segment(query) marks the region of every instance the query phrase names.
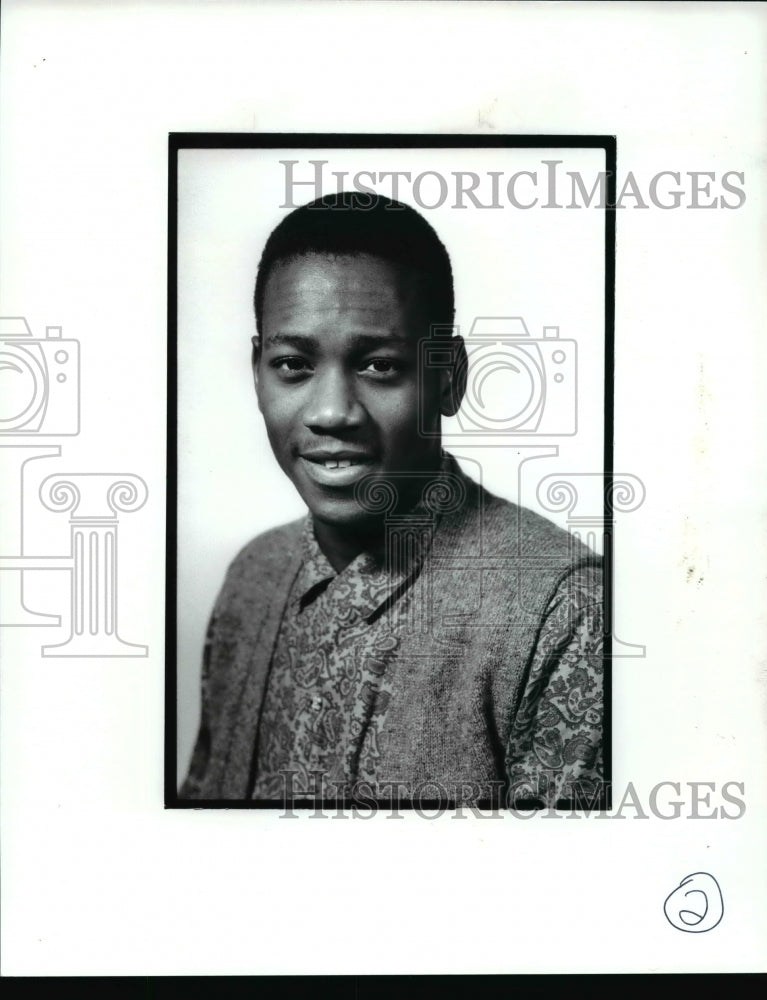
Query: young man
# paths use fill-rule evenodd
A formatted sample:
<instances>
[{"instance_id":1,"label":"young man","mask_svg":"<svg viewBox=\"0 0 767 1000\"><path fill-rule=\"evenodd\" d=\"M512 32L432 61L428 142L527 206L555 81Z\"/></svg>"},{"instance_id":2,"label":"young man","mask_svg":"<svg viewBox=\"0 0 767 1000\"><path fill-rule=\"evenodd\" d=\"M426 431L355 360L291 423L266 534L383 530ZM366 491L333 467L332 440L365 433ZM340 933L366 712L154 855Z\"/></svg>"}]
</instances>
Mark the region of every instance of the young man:
<instances>
[{"instance_id":1,"label":"young man","mask_svg":"<svg viewBox=\"0 0 767 1000\"><path fill-rule=\"evenodd\" d=\"M289 214L269 237L259 265L254 300L258 335L253 338L253 369L257 398L275 457L309 509L307 518L265 533L243 548L230 567L212 615L204 659L202 721L182 799L283 801L308 795L407 801L420 797L454 802L560 800L573 792L592 793L601 779L602 633L599 559L569 534L530 511L493 496L468 477L440 446L441 419L458 411L466 384L466 353L461 337L449 335L454 316L452 272L448 254L433 229L418 213L403 204L367 195L344 194L322 198ZM440 365L429 366L425 345L441 354Z\"/></svg>"}]
</instances>

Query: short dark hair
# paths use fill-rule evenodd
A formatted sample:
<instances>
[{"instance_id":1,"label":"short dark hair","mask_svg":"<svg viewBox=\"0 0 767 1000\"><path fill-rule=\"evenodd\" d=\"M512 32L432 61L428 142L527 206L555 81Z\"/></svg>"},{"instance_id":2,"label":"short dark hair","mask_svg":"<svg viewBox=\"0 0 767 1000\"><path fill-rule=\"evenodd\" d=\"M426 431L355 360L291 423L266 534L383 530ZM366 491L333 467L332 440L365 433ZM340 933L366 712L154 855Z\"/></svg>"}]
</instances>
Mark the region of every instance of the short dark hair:
<instances>
[{"instance_id":1,"label":"short dark hair","mask_svg":"<svg viewBox=\"0 0 767 1000\"><path fill-rule=\"evenodd\" d=\"M254 292L254 305L257 331L261 333L264 294L268 277L276 264L311 254L348 255L368 254L390 261L401 273L416 276L418 291L430 324L452 325L454 317L454 294L452 270L448 253L432 226L413 208L396 200L369 193L342 192L320 198L291 212L274 229L267 240L259 263Z\"/></svg>"}]
</instances>

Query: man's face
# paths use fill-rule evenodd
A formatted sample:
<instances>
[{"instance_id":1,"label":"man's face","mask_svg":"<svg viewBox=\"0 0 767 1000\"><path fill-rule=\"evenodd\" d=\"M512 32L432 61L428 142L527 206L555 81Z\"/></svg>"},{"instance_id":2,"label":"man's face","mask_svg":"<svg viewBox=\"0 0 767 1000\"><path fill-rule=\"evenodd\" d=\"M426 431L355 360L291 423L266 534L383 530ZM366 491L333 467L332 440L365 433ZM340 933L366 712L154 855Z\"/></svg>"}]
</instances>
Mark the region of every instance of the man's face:
<instances>
[{"instance_id":1,"label":"man's face","mask_svg":"<svg viewBox=\"0 0 767 1000\"><path fill-rule=\"evenodd\" d=\"M255 369L258 402L275 456L316 519L331 525L351 527L371 519L354 498L354 487L364 476L406 472L422 473L436 470L440 460L440 438L419 435L419 408L431 433L439 431L442 378L432 372L424 385L419 384L418 340L428 334L414 300L392 264L370 255L342 256L311 255L277 264L266 282L262 319L262 339ZM397 476L392 485L401 490L404 482Z\"/></svg>"}]
</instances>

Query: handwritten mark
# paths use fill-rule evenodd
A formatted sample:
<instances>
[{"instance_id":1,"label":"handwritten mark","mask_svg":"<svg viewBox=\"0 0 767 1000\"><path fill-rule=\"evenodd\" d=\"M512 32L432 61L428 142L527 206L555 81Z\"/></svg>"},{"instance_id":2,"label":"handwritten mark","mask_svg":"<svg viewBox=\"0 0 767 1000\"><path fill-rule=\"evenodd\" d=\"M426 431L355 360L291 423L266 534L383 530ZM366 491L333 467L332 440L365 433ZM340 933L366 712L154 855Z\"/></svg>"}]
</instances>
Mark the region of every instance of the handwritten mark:
<instances>
[{"instance_id":1,"label":"handwritten mark","mask_svg":"<svg viewBox=\"0 0 767 1000\"><path fill-rule=\"evenodd\" d=\"M706 932L717 926L722 919L724 910L722 893L718 883L712 875L704 872L696 872L685 877L680 884L664 901L664 913L669 922L676 928L682 931L696 933Z\"/></svg>"}]
</instances>

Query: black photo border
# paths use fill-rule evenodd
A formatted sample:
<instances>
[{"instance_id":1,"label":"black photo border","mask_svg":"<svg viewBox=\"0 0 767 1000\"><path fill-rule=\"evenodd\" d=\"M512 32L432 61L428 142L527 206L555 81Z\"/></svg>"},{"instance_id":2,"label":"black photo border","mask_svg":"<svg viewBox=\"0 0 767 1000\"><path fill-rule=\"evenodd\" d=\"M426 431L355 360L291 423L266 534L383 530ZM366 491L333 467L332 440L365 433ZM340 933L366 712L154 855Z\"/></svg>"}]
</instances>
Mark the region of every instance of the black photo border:
<instances>
[{"instance_id":1,"label":"black photo border","mask_svg":"<svg viewBox=\"0 0 767 1000\"><path fill-rule=\"evenodd\" d=\"M605 152L606 198L604 228L604 467L603 471L604 599L604 690L603 753L605 777L602 791L587 807L602 810L612 809L612 681L613 521L612 498L614 442L614 337L615 315L617 138L613 135L502 134L484 135L436 133L283 133L173 132L168 134L167 332L167 441L165 666L164 808L195 809L341 809L370 804L369 800L293 799L288 802L253 800L192 800L179 798L177 780L177 551L178 373L177 369L178 219L178 152L187 149L335 149L492 148L601 149ZM416 805L420 810L454 808L454 803L421 799ZM417 807L413 802L378 801L379 807L410 810ZM515 802L514 810L543 808L538 800ZM582 800L557 802L556 809L585 808ZM474 807L489 808L496 804L478 801Z\"/></svg>"}]
</instances>

